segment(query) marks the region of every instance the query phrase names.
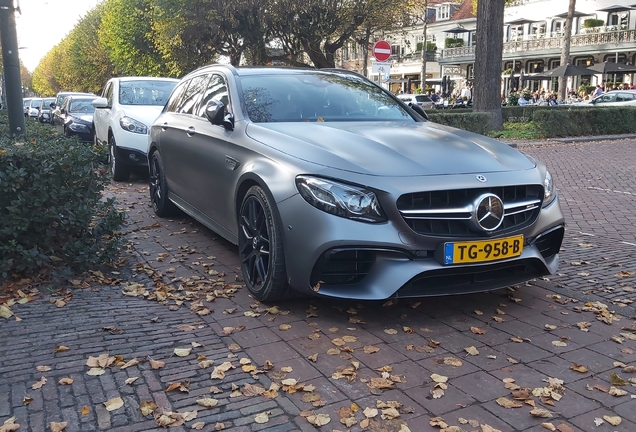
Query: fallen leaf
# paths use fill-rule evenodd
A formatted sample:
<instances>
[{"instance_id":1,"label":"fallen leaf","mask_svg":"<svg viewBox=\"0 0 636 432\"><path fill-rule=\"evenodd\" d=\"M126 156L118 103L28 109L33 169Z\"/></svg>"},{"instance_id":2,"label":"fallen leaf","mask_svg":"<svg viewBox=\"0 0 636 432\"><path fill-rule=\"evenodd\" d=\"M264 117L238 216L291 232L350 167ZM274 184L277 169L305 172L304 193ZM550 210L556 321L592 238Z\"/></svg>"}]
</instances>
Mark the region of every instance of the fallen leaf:
<instances>
[{"instance_id":1,"label":"fallen leaf","mask_svg":"<svg viewBox=\"0 0 636 432\"><path fill-rule=\"evenodd\" d=\"M392 328L387 328L389 329L384 329L385 334L394 335L398 333L398 331Z\"/></svg>"},{"instance_id":2,"label":"fallen leaf","mask_svg":"<svg viewBox=\"0 0 636 432\"><path fill-rule=\"evenodd\" d=\"M25 396L23 398L23 405L27 406L28 405L33 402L33 398Z\"/></svg>"},{"instance_id":3,"label":"fallen leaf","mask_svg":"<svg viewBox=\"0 0 636 432\"><path fill-rule=\"evenodd\" d=\"M612 386L610 388L608 393L613 396L619 397L620 396L624 396L628 394L628 392L622 389Z\"/></svg>"},{"instance_id":4,"label":"fallen leaf","mask_svg":"<svg viewBox=\"0 0 636 432\"><path fill-rule=\"evenodd\" d=\"M0 432L12 432L17 430L20 428L20 424L16 423L15 424L16 418L15 416L14 416L4 421L3 425L0 426Z\"/></svg>"},{"instance_id":5,"label":"fallen leaf","mask_svg":"<svg viewBox=\"0 0 636 432\"><path fill-rule=\"evenodd\" d=\"M129 385L135 382L139 377L132 377L130 378L129 378L125 380L125 384Z\"/></svg>"},{"instance_id":6,"label":"fallen leaf","mask_svg":"<svg viewBox=\"0 0 636 432\"><path fill-rule=\"evenodd\" d=\"M552 331L550 330L554 330L558 327L555 325L549 324L545 324L544 326L546 330Z\"/></svg>"},{"instance_id":7,"label":"fallen leaf","mask_svg":"<svg viewBox=\"0 0 636 432\"><path fill-rule=\"evenodd\" d=\"M448 356L443 359L444 364L449 365L455 367L459 367L463 365L463 363L460 359L453 357Z\"/></svg>"},{"instance_id":8,"label":"fallen leaf","mask_svg":"<svg viewBox=\"0 0 636 432\"><path fill-rule=\"evenodd\" d=\"M81 410L80 409L80 414L83 416L88 415L90 412L90 407L86 406L83 406Z\"/></svg>"},{"instance_id":9,"label":"fallen leaf","mask_svg":"<svg viewBox=\"0 0 636 432\"><path fill-rule=\"evenodd\" d=\"M463 349L468 353L468 354L474 356L479 355L479 351L473 346L470 346Z\"/></svg>"},{"instance_id":10,"label":"fallen leaf","mask_svg":"<svg viewBox=\"0 0 636 432\"><path fill-rule=\"evenodd\" d=\"M280 324L279 326L279 330L284 331L291 329L293 327L289 324ZM261 413L264 414L266 417L266 414L265 413ZM260 413L259 415L261 415Z\"/></svg>"},{"instance_id":11,"label":"fallen leaf","mask_svg":"<svg viewBox=\"0 0 636 432\"><path fill-rule=\"evenodd\" d=\"M69 377L66 377L61 379L57 382L61 385L68 385L72 384L74 380L73 379Z\"/></svg>"},{"instance_id":12,"label":"fallen leaf","mask_svg":"<svg viewBox=\"0 0 636 432\"><path fill-rule=\"evenodd\" d=\"M613 373L610 373L610 383L614 386L626 386L628 383L617 375L615 372L611 372Z\"/></svg>"},{"instance_id":13,"label":"fallen leaf","mask_svg":"<svg viewBox=\"0 0 636 432\"><path fill-rule=\"evenodd\" d=\"M433 381L437 383L444 383L448 381L448 377L434 373L430 376Z\"/></svg>"},{"instance_id":14,"label":"fallen leaf","mask_svg":"<svg viewBox=\"0 0 636 432\"><path fill-rule=\"evenodd\" d=\"M105 373L105 369L98 367L94 368L90 368L87 372L87 375L92 376L97 376L102 375Z\"/></svg>"},{"instance_id":15,"label":"fallen leaf","mask_svg":"<svg viewBox=\"0 0 636 432\"><path fill-rule=\"evenodd\" d=\"M165 366L165 361L155 360L151 358L150 358L149 362L152 369L157 369L161 368Z\"/></svg>"},{"instance_id":16,"label":"fallen leaf","mask_svg":"<svg viewBox=\"0 0 636 432\"><path fill-rule=\"evenodd\" d=\"M136 365L140 362L135 358L132 359L121 366L121 369L125 369L132 366Z\"/></svg>"},{"instance_id":17,"label":"fallen leaf","mask_svg":"<svg viewBox=\"0 0 636 432\"><path fill-rule=\"evenodd\" d=\"M315 426L320 427L325 425L328 424L331 420L330 416L327 414L314 414L307 417L306 418L309 423Z\"/></svg>"},{"instance_id":18,"label":"fallen leaf","mask_svg":"<svg viewBox=\"0 0 636 432\"><path fill-rule=\"evenodd\" d=\"M158 407L154 401L142 401L140 405L140 410L143 416L146 416L153 413Z\"/></svg>"},{"instance_id":19,"label":"fallen leaf","mask_svg":"<svg viewBox=\"0 0 636 432\"><path fill-rule=\"evenodd\" d=\"M523 406L523 404L519 402L505 398L506 397L499 397L496 401L499 405L505 408L519 408Z\"/></svg>"},{"instance_id":20,"label":"fallen leaf","mask_svg":"<svg viewBox=\"0 0 636 432\"><path fill-rule=\"evenodd\" d=\"M189 347L187 348L175 348L174 350L174 354L180 357L184 357L189 355L192 349L193 348Z\"/></svg>"},{"instance_id":21,"label":"fallen leaf","mask_svg":"<svg viewBox=\"0 0 636 432\"><path fill-rule=\"evenodd\" d=\"M560 347L564 347L567 346L567 343L561 340L554 340L556 341L552 341L552 345Z\"/></svg>"},{"instance_id":22,"label":"fallen leaf","mask_svg":"<svg viewBox=\"0 0 636 432\"><path fill-rule=\"evenodd\" d=\"M556 427L551 423L550 423L544 422L546 423L541 423L541 426L545 429L549 430L550 431L556 431Z\"/></svg>"},{"instance_id":23,"label":"fallen leaf","mask_svg":"<svg viewBox=\"0 0 636 432\"><path fill-rule=\"evenodd\" d=\"M64 430L67 426L68 423L66 422L52 422L49 424L50 430L52 432L60 432Z\"/></svg>"},{"instance_id":24,"label":"fallen leaf","mask_svg":"<svg viewBox=\"0 0 636 432\"><path fill-rule=\"evenodd\" d=\"M589 370L586 366L575 364L574 364L570 366L570 369L580 373L585 373L589 372Z\"/></svg>"},{"instance_id":25,"label":"fallen leaf","mask_svg":"<svg viewBox=\"0 0 636 432\"><path fill-rule=\"evenodd\" d=\"M43 365L41 365L36 367L36 370L42 372L50 371L51 369L51 367Z\"/></svg>"},{"instance_id":26,"label":"fallen leaf","mask_svg":"<svg viewBox=\"0 0 636 432\"><path fill-rule=\"evenodd\" d=\"M55 353L64 351L68 351L70 348L66 346L62 345L57 345L59 346L56 346L54 351Z\"/></svg>"},{"instance_id":27,"label":"fallen leaf","mask_svg":"<svg viewBox=\"0 0 636 432\"><path fill-rule=\"evenodd\" d=\"M205 398L199 399L195 402L200 405L209 408L217 406L219 401L216 399L207 397Z\"/></svg>"},{"instance_id":28,"label":"fallen leaf","mask_svg":"<svg viewBox=\"0 0 636 432\"><path fill-rule=\"evenodd\" d=\"M622 423L622 421L621 417L617 416L609 416L605 415L604 414L603 419L613 426L617 426Z\"/></svg>"},{"instance_id":29,"label":"fallen leaf","mask_svg":"<svg viewBox=\"0 0 636 432\"><path fill-rule=\"evenodd\" d=\"M532 416L546 418L550 418L554 416L548 410L541 408L535 408L529 412Z\"/></svg>"},{"instance_id":30,"label":"fallen leaf","mask_svg":"<svg viewBox=\"0 0 636 432\"><path fill-rule=\"evenodd\" d=\"M124 405L124 400L120 397L115 397L103 403L103 404L106 408L107 411L113 411L120 408Z\"/></svg>"},{"instance_id":31,"label":"fallen leaf","mask_svg":"<svg viewBox=\"0 0 636 432\"><path fill-rule=\"evenodd\" d=\"M30 387L33 389L38 389L42 387L47 381L47 380L45 377L41 377L40 380L35 383Z\"/></svg>"},{"instance_id":32,"label":"fallen leaf","mask_svg":"<svg viewBox=\"0 0 636 432\"><path fill-rule=\"evenodd\" d=\"M197 430L202 430L205 425L205 423L203 422L196 422L191 425L191 427L192 429Z\"/></svg>"},{"instance_id":33,"label":"fallen leaf","mask_svg":"<svg viewBox=\"0 0 636 432\"><path fill-rule=\"evenodd\" d=\"M472 333L482 335L486 333L486 330L480 328L475 326L472 326L470 329Z\"/></svg>"}]
</instances>

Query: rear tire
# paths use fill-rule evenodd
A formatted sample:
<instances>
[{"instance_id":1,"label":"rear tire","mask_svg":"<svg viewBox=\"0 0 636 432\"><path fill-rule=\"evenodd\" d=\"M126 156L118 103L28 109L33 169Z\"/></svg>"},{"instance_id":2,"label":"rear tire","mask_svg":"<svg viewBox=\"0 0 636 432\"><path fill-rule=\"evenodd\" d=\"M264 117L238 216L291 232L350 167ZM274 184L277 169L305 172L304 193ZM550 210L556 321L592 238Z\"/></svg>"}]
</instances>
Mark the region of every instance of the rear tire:
<instances>
[{"instance_id":1,"label":"rear tire","mask_svg":"<svg viewBox=\"0 0 636 432\"><path fill-rule=\"evenodd\" d=\"M117 151L116 144L114 136L111 136L109 140L109 161L111 176L114 181L127 181L130 176L130 169L122 163L121 159L117 155Z\"/></svg>"},{"instance_id":2,"label":"rear tire","mask_svg":"<svg viewBox=\"0 0 636 432\"><path fill-rule=\"evenodd\" d=\"M150 161L150 166L149 189L152 206L155 213L160 217L164 217L172 215L177 212L177 208L168 197L168 189L166 181L161 157L158 151L155 151L152 155Z\"/></svg>"},{"instance_id":3,"label":"rear tire","mask_svg":"<svg viewBox=\"0 0 636 432\"><path fill-rule=\"evenodd\" d=\"M268 302L280 300L287 296L289 289L287 281L281 223L266 193L258 186L253 186L247 191L240 208L238 224L239 228L238 239L242 274L246 285L251 294L259 301Z\"/></svg>"}]
</instances>

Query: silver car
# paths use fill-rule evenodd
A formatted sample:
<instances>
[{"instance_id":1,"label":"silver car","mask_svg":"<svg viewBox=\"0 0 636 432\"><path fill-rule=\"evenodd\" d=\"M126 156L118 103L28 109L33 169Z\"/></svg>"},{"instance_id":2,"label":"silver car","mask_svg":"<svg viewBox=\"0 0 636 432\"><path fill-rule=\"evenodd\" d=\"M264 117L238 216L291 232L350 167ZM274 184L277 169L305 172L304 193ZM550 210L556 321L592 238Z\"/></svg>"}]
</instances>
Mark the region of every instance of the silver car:
<instances>
[{"instance_id":1,"label":"silver car","mask_svg":"<svg viewBox=\"0 0 636 432\"><path fill-rule=\"evenodd\" d=\"M420 107L409 108L395 96L361 76L348 71L269 68L235 68L226 64L200 68L182 79L151 128L149 140L150 198L156 215L168 216L178 208L237 245L243 278L250 292L262 302L285 298L291 289L311 294L343 298L376 300L392 297L416 297L492 290L556 272L565 225L553 179L544 165L509 146L483 136L429 122Z\"/></svg>"}]
</instances>

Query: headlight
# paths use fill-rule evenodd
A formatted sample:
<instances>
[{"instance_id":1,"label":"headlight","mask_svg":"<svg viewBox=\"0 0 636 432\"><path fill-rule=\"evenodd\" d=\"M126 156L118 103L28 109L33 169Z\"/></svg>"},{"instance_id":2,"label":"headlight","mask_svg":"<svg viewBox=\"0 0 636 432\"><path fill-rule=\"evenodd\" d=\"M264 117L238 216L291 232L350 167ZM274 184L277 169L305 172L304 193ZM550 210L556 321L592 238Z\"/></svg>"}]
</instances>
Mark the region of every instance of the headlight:
<instances>
[{"instance_id":1,"label":"headlight","mask_svg":"<svg viewBox=\"0 0 636 432\"><path fill-rule=\"evenodd\" d=\"M126 116L120 118L120 126L125 130L134 133L143 134L147 134L148 130L146 125L136 120Z\"/></svg>"},{"instance_id":2,"label":"headlight","mask_svg":"<svg viewBox=\"0 0 636 432\"><path fill-rule=\"evenodd\" d=\"M375 193L363 188L326 179L307 176L298 176L296 179L296 185L301 195L308 203L321 210L334 215L346 218L367 222L385 222L386 218L382 210Z\"/></svg>"},{"instance_id":3,"label":"headlight","mask_svg":"<svg viewBox=\"0 0 636 432\"><path fill-rule=\"evenodd\" d=\"M543 207L546 207L552 203L556 197L556 190L553 179L550 173L547 170L544 180L544 196Z\"/></svg>"},{"instance_id":4,"label":"headlight","mask_svg":"<svg viewBox=\"0 0 636 432\"><path fill-rule=\"evenodd\" d=\"M70 128L73 132L80 133L90 133L90 131L89 127L83 124L76 123L71 123L69 126L69 130Z\"/></svg>"}]
</instances>

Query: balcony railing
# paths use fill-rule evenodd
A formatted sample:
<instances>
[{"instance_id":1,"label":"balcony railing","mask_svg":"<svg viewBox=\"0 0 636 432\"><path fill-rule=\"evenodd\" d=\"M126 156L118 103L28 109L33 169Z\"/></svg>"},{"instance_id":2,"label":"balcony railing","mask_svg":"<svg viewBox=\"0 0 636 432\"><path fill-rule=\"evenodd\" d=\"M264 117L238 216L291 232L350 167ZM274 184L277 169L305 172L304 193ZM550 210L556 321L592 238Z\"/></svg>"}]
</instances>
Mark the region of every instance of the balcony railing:
<instances>
[{"instance_id":1,"label":"balcony railing","mask_svg":"<svg viewBox=\"0 0 636 432\"><path fill-rule=\"evenodd\" d=\"M392 60L403 63L406 63L416 61L420 62L421 58L421 52L415 52L396 56L392 56ZM427 62L435 62L439 60L440 56L439 52L435 51L426 51L426 58Z\"/></svg>"},{"instance_id":2,"label":"balcony railing","mask_svg":"<svg viewBox=\"0 0 636 432\"><path fill-rule=\"evenodd\" d=\"M576 47L595 46L608 44L612 44L616 45L624 43L632 43L636 42L636 30L627 30L590 32L588 28L588 33L575 35L571 37L571 47ZM528 51L559 50L562 45L562 39L559 33L548 33L545 38L540 35L529 35L529 39L505 42L503 45L503 54ZM445 60L470 57L474 57L475 53L475 46L466 46L463 47L443 49L440 58ZM602 28L598 30L607 30L611 28Z\"/></svg>"}]
</instances>

